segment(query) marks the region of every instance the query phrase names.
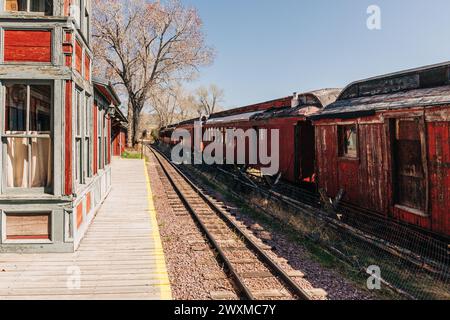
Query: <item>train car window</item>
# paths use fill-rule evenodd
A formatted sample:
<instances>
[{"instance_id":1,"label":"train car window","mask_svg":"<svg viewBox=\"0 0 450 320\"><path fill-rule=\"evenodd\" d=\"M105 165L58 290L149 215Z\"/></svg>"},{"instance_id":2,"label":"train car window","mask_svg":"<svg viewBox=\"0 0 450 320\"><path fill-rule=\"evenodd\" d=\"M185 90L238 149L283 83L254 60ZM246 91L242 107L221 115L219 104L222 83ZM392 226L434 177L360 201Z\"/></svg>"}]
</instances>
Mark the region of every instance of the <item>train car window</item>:
<instances>
[{"instance_id":1,"label":"train car window","mask_svg":"<svg viewBox=\"0 0 450 320\"><path fill-rule=\"evenodd\" d=\"M358 148L357 129L356 125L347 125L338 127L339 143L339 157L355 158L359 157L358 156Z\"/></svg>"}]
</instances>

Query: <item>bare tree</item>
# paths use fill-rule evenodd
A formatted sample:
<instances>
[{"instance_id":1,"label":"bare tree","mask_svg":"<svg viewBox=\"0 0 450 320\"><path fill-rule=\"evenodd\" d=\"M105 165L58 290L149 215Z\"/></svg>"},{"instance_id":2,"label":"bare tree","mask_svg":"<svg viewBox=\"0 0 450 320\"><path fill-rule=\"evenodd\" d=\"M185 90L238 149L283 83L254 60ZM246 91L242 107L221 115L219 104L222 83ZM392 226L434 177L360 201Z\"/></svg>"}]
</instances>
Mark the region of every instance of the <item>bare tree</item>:
<instances>
[{"instance_id":1,"label":"bare tree","mask_svg":"<svg viewBox=\"0 0 450 320\"><path fill-rule=\"evenodd\" d=\"M95 70L98 74L114 78L115 84L121 86L128 97L128 144L130 148L135 143L134 139L142 110L150 98L153 90L168 84L175 80L187 80L193 78L198 71L198 67L209 64L213 57L213 50L205 44L202 23L195 8L186 8L177 0L169 0L164 2L147 0L94 0L93 25L94 52L97 66Z\"/></svg>"},{"instance_id":2,"label":"bare tree","mask_svg":"<svg viewBox=\"0 0 450 320\"><path fill-rule=\"evenodd\" d=\"M170 88L165 88L161 90L155 91L150 100L151 107L158 119L159 127L164 127L173 123L193 118L197 115L197 103L194 96L186 91L179 83Z\"/></svg>"},{"instance_id":3,"label":"bare tree","mask_svg":"<svg viewBox=\"0 0 450 320\"><path fill-rule=\"evenodd\" d=\"M224 91L214 84L210 84L209 88L204 87L200 87L196 92L197 97L198 101L198 113L201 115L206 115L208 116L212 114L222 107L220 105L224 100Z\"/></svg>"}]
</instances>

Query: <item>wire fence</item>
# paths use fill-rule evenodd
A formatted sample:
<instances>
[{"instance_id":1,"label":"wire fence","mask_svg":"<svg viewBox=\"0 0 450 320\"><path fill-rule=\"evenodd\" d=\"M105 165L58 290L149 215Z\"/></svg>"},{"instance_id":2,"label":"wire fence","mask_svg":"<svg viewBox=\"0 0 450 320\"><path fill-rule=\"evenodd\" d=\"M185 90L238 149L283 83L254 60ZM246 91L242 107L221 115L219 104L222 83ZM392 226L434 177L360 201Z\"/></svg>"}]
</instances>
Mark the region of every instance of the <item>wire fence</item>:
<instances>
[{"instance_id":1,"label":"wire fence","mask_svg":"<svg viewBox=\"0 0 450 320\"><path fill-rule=\"evenodd\" d=\"M265 180L259 177L246 175L232 167L227 170L223 167L205 166L195 166L218 183L226 185L231 192L256 208L292 227L296 232L322 246L349 265L355 270L363 274L362 280L367 281L367 285L373 290L386 286L397 292L403 297L422 300L435 299L450 300L450 255L448 242L373 213L344 203L334 207L329 200L317 193L305 190L282 182L270 187Z\"/></svg>"}]
</instances>

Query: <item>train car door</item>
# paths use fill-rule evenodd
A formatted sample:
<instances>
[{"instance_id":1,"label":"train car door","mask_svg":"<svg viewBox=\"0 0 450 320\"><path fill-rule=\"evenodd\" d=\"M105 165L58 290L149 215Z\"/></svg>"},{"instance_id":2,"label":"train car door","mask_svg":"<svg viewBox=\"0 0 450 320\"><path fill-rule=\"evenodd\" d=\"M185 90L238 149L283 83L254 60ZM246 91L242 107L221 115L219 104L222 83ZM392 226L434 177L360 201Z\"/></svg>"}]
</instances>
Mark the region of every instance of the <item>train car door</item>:
<instances>
[{"instance_id":1,"label":"train car door","mask_svg":"<svg viewBox=\"0 0 450 320\"><path fill-rule=\"evenodd\" d=\"M294 166L295 177L301 182L310 183L314 183L315 149L315 131L311 121L299 121L295 127L295 134L294 141L295 145Z\"/></svg>"},{"instance_id":2,"label":"train car door","mask_svg":"<svg viewBox=\"0 0 450 320\"><path fill-rule=\"evenodd\" d=\"M391 131L394 135L391 140L393 143L392 155L393 161L393 166L394 205L416 210L422 213L427 213L428 205L428 177L425 133L425 124L423 118L401 118L397 119L392 119L391 126Z\"/></svg>"}]
</instances>

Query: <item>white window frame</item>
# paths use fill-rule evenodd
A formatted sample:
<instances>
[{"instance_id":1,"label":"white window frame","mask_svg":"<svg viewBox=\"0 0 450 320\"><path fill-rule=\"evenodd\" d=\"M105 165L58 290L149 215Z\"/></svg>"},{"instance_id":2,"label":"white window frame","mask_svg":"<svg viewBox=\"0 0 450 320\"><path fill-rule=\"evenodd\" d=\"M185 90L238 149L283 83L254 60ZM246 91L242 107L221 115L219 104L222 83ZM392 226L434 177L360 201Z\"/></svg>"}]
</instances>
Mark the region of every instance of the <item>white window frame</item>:
<instances>
[{"instance_id":1,"label":"white window frame","mask_svg":"<svg viewBox=\"0 0 450 320\"><path fill-rule=\"evenodd\" d=\"M75 182L77 187L85 183L84 157L84 107L84 91L78 88L75 88L75 139L74 137L75 143L75 161L74 172Z\"/></svg>"},{"instance_id":2,"label":"white window frame","mask_svg":"<svg viewBox=\"0 0 450 320\"><path fill-rule=\"evenodd\" d=\"M6 85L24 85L27 87L26 108L26 124L25 133L6 133L6 128L2 124L0 132L1 137L2 158L0 171L1 175L2 193L7 194L13 193L38 194L54 194L54 186L55 178L54 165L50 166L52 179L50 187L33 187L21 188L7 187L6 176L7 170L6 166L7 162L6 160L7 154L6 138L25 138L30 139L34 138L43 139L50 139L50 160L53 164L54 154L53 144L54 140L53 136L55 103L54 102L54 85L52 81L30 80L4 80L0 86L1 90L0 90L3 108L0 108L1 112L0 119L4 125L6 119ZM29 112L30 114L30 86L34 85L41 85L50 86L51 94L50 100L51 104L50 111L50 132L32 133L30 130ZM28 147L28 159L30 159L31 149L32 148ZM29 146L29 141L27 145Z\"/></svg>"},{"instance_id":3,"label":"white window frame","mask_svg":"<svg viewBox=\"0 0 450 320\"><path fill-rule=\"evenodd\" d=\"M45 15L45 1L44 4L44 11L31 11L31 2L34 0L26 0L26 10L21 11L17 10L7 10L6 7L6 0L4 0L3 11L9 13L19 13L24 14L41 15ZM50 16L54 16L55 12L55 1L52 0L52 2L51 15L47 15Z\"/></svg>"}]
</instances>

